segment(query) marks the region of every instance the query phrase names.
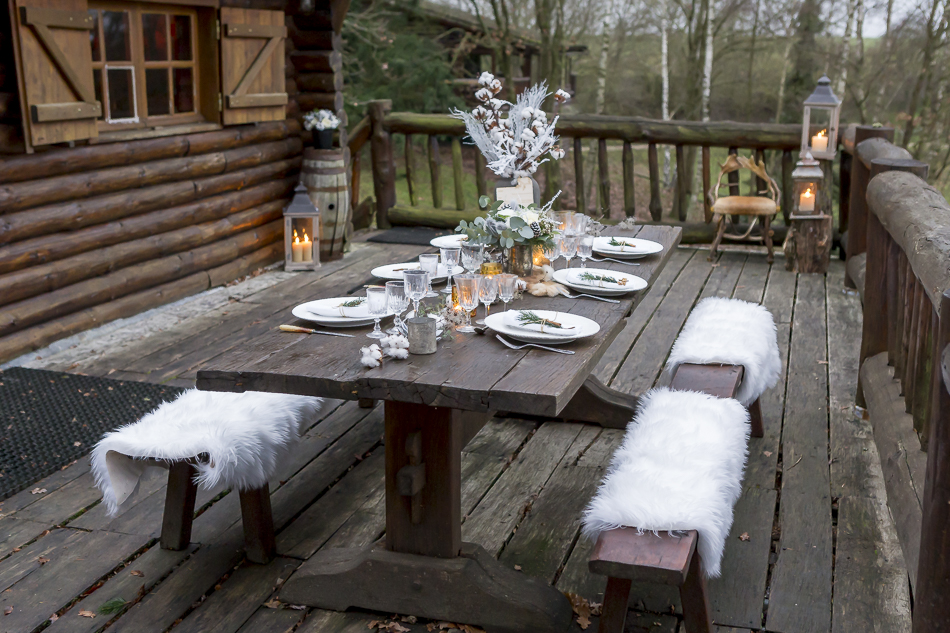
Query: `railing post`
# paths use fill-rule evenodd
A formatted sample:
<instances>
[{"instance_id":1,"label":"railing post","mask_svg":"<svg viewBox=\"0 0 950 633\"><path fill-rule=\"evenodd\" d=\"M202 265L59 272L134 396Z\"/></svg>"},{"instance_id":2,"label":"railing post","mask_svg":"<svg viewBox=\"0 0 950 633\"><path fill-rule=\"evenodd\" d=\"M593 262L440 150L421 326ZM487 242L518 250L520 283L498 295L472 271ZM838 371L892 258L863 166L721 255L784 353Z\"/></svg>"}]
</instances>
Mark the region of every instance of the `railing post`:
<instances>
[{"instance_id":1,"label":"railing post","mask_svg":"<svg viewBox=\"0 0 950 633\"><path fill-rule=\"evenodd\" d=\"M893 128L888 128L868 126L857 126L855 130L854 151L850 175L850 189L848 231L846 235L842 235L841 242L845 249L847 258L866 251L867 233L867 218L868 214L866 198L866 191L870 178L869 170L860 159L858 152L858 147L860 143L871 138L884 138L889 141L893 139ZM845 281L846 285L855 288L853 280L846 274Z\"/></svg>"},{"instance_id":2,"label":"railing post","mask_svg":"<svg viewBox=\"0 0 950 633\"><path fill-rule=\"evenodd\" d=\"M390 228L388 217L388 211L396 204L395 168L392 151L391 134L385 129L384 120L386 114L392 110L392 100L379 100L368 103L368 111L372 126L371 144L372 164L372 169L377 208L377 228Z\"/></svg>"},{"instance_id":3,"label":"railing post","mask_svg":"<svg viewBox=\"0 0 950 633\"><path fill-rule=\"evenodd\" d=\"M660 197L660 179L657 146L654 142L648 143L648 163L650 183L650 196L649 209L652 221L661 221L662 205Z\"/></svg>"},{"instance_id":4,"label":"railing post","mask_svg":"<svg viewBox=\"0 0 950 633\"><path fill-rule=\"evenodd\" d=\"M584 177L583 157L582 148L583 140L579 137L574 137L573 142L573 154L575 177L575 203L577 212L583 213L587 213L587 202Z\"/></svg>"},{"instance_id":5,"label":"railing post","mask_svg":"<svg viewBox=\"0 0 950 633\"><path fill-rule=\"evenodd\" d=\"M610 180L608 164L607 145L607 140L604 138L598 138L598 177L599 175L598 190L601 208L600 210L606 217L610 218Z\"/></svg>"}]
</instances>

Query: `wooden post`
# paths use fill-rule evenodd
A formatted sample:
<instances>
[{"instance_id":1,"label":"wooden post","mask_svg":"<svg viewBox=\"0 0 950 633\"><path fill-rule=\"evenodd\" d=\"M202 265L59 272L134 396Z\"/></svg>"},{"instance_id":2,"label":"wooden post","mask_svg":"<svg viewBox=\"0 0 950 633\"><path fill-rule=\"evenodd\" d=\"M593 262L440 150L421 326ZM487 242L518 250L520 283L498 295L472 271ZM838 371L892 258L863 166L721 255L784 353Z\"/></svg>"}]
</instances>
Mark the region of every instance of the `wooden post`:
<instances>
[{"instance_id":1,"label":"wooden post","mask_svg":"<svg viewBox=\"0 0 950 633\"><path fill-rule=\"evenodd\" d=\"M274 530L269 489L268 483L260 488L239 492L246 553L248 560L258 564L266 564L274 558L276 550L276 542Z\"/></svg>"},{"instance_id":2,"label":"wooden post","mask_svg":"<svg viewBox=\"0 0 950 633\"><path fill-rule=\"evenodd\" d=\"M410 205L417 206L417 197L414 184L415 173L414 154L411 134L404 134L405 146L405 159L406 175Z\"/></svg>"},{"instance_id":3,"label":"wooden post","mask_svg":"<svg viewBox=\"0 0 950 633\"><path fill-rule=\"evenodd\" d=\"M607 149L607 143L605 138L598 138L598 171L599 179L598 188L600 203L600 210L606 217L610 217L610 182Z\"/></svg>"},{"instance_id":4,"label":"wooden post","mask_svg":"<svg viewBox=\"0 0 950 633\"><path fill-rule=\"evenodd\" d=\"M361 158L362 150L360 149L352 154L351 159L351 167L350 171L351 175L350 181L351 197L350 209L354 211L359 207L360 201L359 197L360 193L361 169Z\"/></svg>"},{"instance_id":5,"label":"wooden post","mask_svg":"<svg viewBox=\"0 0 950 633\"><path fill-rule=\"evenodd\" d=\"M784 150L782 154L782 184L781 211L786 226L790 225L790 216L793 205L793 182L791 174L794 169L794 162L792 156L792 152L788 150Z\"/></svg>"},{"instance_id":6,"label":"wooden post","mask_svg":"<svg viewBox=\"0 0 950 633\"><path fill-rule=\"evenodd\" d=\"M676 168L677 172L676 181L676 203L674 207L675 216L680 221L685 221L688 213L688 193L689 179L693 175L687 173L687 162L685 156L685 147L681 144L677 144L675 148L676 156Z\"/></svg>"},{"instance_id":7,"label":"wooden post","mask_svg":"<svg viewBox=\"0 0 950 633\"><path fill-rule=\"evenodd\" d=\"M442 208L442 187L440 167L440 151L437 136L431 134L428 138L428 157L430 173L431 191L432 204L434 208Z\"/></svg>"},{"instance_id":8,"label":"wooden post","mask_svg":"<svg viewBox=\"0 0 950 633\"><path fill-rule=\"evenodd\" d=\"M711 222L713 217L712 208L710 204L711 173L710 158L710 147L705 145L702 148L701 158L702 162L702 197L704 213L704 219L706 223Z\"/></svg>"},{"instance_id":9,"label":"wooden post","mask_svg":"<svg viewBox=\"0 0 950 633\"><path fill-rule=\"evenodd\" d=\"M649 209L652 220L658 223L662 218L662 203L660 197L660 176L657 149L656 143L648 143L648 161L650 184L650 198Z\"/></svg>"},{"instance_id":10,"label":"wooden post","mask_svg":"<svg viewBox=\"0 0 950 633\"><path fill-rule=\"evenodd\" d=\"M860 143L871 138L883 138L889 141L893 139L893 128L878 128L870 126L855 126L854 152L850 173L850 185L848 209L848 227L847 236L842 237L846 248L846 259L866 251L867 219L868 212L866 198L866 191L870 176L870 172L858 155ZM845 283L850 287L854 287L853 281L846 274Z\"/></svg>"},{"instance_id":11,"label":"wooden post","mask_svg":"<svg viewBox=\"0 0 950 633\"><path fill-rule=\"evenodd\" d=\"M848 230L851 181L851 172L853 161L853 157L851 153L841 152L839 162L839 235L843 235ZM845 259L846 244L843 238L839 254L841 259Z\"/></svg>"},{"instance_id":12,"label":"wooden post","mask_svg":"<svg viewBox=\"0 0 950 633\"><path fill-rule=\"evenodd\" d=\"M479 197L489 194L488 193L486 174L487 167L485 158L480 151L475 151L475 171L477 192Z\"/></svg>"},{"instance_id":13,"label":"wooden post","mask_svg":"<svg viewBox=\"0 0 950 633\"><path fill-rule=\"evenodd\" d=\"M586 213L587 209L587 203L584 178L583 155L582 150L583 140L579 137L573 137L573 153L575 177L575 198L576 210L581 213Z\"/></svg>"},{"instance_id":14,"label":"wooden post","mask_svg":"<svg viewBox=\"0 0 950 633\"><path fill-rule=\"evenodd\" d=\"M767 195L768 185L764 180L756 176L755 179L755 184L756 190L754 195L758 196L761 195ZM761 149L757 149L755 152L755 161L757 162L765 163L765 152Z\"/></svg>"},{"instance_id":15,"label":"wooden post","mask_svg":"<svg viewBox=\"0 0 950 633\"><path fill-rule=\"evenodd\" d=\"M456 210L464 210L465 206L463 187L463 170L461 140L457 137L452 137L452 159L454 188Z\"/></svg>"},{"instance_id":16,"label":"wooden post","mask_svg":"<svg viewBox=\"0 0 950 633\"><path fill-rule=\"evenodd\" d=\"M372 169L377 208L377 228L391 228L388 219L388 212L396 203L395 168L392 152L391 135L385 128L384 121L386 114L392 110L392 100L376 100L368 103L368 111L372 126L371 144L372 162Z\"/></svg>"},{"instance_id":17,"label":"wooden post","mask_svg":"<svg viewBox=\"0 0 950 633\"><path fill-rule=\"evenodd\" d=\"M632 151L632 147L629 141L624 141L622 158L623 166L624 213L628 217L635 218L635 185L634 160Z\"/></svg>"}]
</instances>

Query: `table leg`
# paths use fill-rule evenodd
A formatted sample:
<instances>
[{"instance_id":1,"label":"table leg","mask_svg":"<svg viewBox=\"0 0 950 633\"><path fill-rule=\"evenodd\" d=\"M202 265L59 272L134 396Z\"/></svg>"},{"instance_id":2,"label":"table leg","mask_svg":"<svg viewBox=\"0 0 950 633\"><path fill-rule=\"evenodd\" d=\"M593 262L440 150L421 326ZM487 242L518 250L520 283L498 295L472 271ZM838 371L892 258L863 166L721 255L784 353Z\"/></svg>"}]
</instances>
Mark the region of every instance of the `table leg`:
<instances>
[{"instance_id":1,"label":"table leg","mask_svg":"<svg viewBox=\"0 0 950 633\"><path fill-rule=\"evenodd\" d=\"M461 451L464 440L486 415L406 403L385 402L387 528L385 547L331 549L318 552L295 572L280 591L281 601L343 611L352 607L479 625L490 632L563 632L571 623L571 606L565 597L553 587L502 565L480 546L461 542Z\"/></svg>"},{"instance_id":2,"label":"table leg","mask_svg":"<svg viewBox=\"0 0 950 633\"><path fill-rule=\"evenodd\" d=\"M592 423L603 427L625 429L634 416L638 401L637 397L608 387L595 377L589 376L571 399L558 417L566 421Z\"/></svg>"}]
</instances>

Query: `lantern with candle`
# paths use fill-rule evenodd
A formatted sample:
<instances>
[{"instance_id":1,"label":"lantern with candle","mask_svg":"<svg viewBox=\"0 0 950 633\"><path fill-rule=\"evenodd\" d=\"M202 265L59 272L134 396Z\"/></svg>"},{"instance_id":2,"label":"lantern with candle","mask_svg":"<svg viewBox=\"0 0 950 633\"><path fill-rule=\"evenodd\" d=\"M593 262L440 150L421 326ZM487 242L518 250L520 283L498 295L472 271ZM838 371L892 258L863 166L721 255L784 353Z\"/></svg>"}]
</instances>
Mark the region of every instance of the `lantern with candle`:
<instances>
[{"instance_id":1,"label":"lantern with candle","mask_svg":"<svg viewBox=\"0 0 950 633\"><path fill-rule=\"evenodd\" d=\"M805 152L792 172L793 190L791 216L811 216L824 214L826 210L823 203L825 197L821 190L824 179L824 174L818 161L814 159L810 153Z\"/></svg>"},{"instance_id":2,"label":"lantern with candle","mask_svg":"<svg viewBox=\"0 0 950 633\"><path fill-rule=\"evenodd\" d=\"M297 271L314 270L320 266L319 248L320 214L309 197L306 188L303 184L299 184L295 190L295 194L290 204L284 209L285 235L285 271Z\"/></svg>"},{"instance_id":3,"label":"lantern with candle","mask_svg":"<svg viewBox=\"0 0 950 633\"><path fill-rule=\"evenodd\" d=\"M814 159L833 160L836 154L838 126L841 107L841 100L832 92L830 79L824 75L818 82L816 89L804 102L804 109L801 146L802 156L808 151Z\"/></svg>"}]
</instances>

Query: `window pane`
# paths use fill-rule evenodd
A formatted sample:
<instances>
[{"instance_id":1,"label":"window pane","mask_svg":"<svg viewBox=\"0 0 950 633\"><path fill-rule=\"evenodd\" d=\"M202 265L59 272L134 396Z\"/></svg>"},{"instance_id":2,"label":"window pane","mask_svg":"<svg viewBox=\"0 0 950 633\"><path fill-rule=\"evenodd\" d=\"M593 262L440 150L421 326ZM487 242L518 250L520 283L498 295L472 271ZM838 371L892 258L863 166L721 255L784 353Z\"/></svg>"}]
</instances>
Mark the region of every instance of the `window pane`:
<instances>
[{"instance_id":1,"label":"window pane","mask_svg":"<svg viewBox=\"0 0 950 633\"><path fill-rule=\"evenodd\" d=\"M102 15L103 25L103 34L105 41L106 61L131 61L129 16L128 12L103 11Z\"/></svg>"},{"instance_id":2,"label":"window pane","mask_svg":"<svg viewBox=\"0 0 950 633\"><path fill-rule=\"evenodd\" d=\"M179 113L184 112L190 112L194 111L194 89L192 72L192 68L179 68L173 70L174 76L175 111Z\"/></svg>"},{"instance_id":3,"label":"window pane","mask_svg":"<svg viewBox=\"0 0 950 633\"><path fill-rule=\"evenodd\" d=\"M148 108L148 113L150 116L170 114L170 103L169 76L168 69L146 69L146 85Z\"/></svg>"},{"instance_id":4,"label":"window pane","mask_svg":"<svg viewBox=\"0 0 950 633\"><path fill-rule=\"evenodd\" d=\"M103 98L102 87L102 71L97 69L93 69L94 84L95 98L101 105L101 114L98 120L103 120L105 117L106 109L106 105Z\"/></svg>"},{"instance_id":5,"label":"window pane","mask_svg":"<svg viewBox=\"0 0 950 633\"><path fill-rule=\"evenodd\" d=\"M93 26L90 32L90 42L92 54L92 61L96 62L101 61L101 56L98 17L98 11L94 10L89 10L88 13L93 19Z\"/></svg>"},{"instance_id":6,"label":"window pane","mask_svg":"<svg viewBox=\"0 0 950 633\"><path fill-rule=\"evenodd\" d=\"M108 89L110 113L111 120L135 118L135 100L133 87L132 68L108 68Z\"/></svg>"},{"instance_id":7,"label":"window pane","mask_svg":"<svg viewBox=\"0 0 950 633\"><path fill-rule=\"evenodd\" d=\"M177 60L192 60L191 39L191 20L190 16L178 15L172 16L171 29L172 53L172 59Z\"/></svg>"},{"instance_id":8,"label":"window pane","mask_svg":"<svg viewBox=\"0 0 950 633\"><path fill-rule=\"evenodd\" d=\"M160 14L147 13L142 15L144 56L146 61L163 61L168 59L166 15Z\"/></svg>"}]
</instances>

